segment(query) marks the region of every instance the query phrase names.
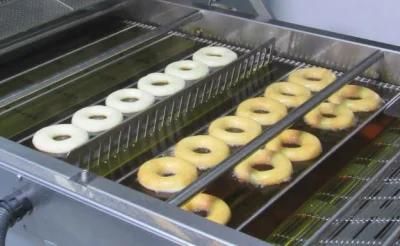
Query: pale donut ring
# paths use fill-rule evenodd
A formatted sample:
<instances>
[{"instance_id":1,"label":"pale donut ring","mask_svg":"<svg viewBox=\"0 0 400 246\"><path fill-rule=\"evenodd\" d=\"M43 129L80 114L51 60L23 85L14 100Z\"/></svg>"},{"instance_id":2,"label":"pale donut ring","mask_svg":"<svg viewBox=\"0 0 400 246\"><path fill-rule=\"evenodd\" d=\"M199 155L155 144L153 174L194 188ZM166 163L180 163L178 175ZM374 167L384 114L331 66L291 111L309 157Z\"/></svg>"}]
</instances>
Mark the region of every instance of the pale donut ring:
<instances>
[{"instance_id":1,"label":"pale donut ring","mask_svg":"<svg viewBox=\"0 0 400 246\"><path fill-rule=\"evenodd\" d=\"M315 158L320 155L322 151L322 147L321 143L317 137L307 132L291 129L289 129L284 131L277 137L266 144L266 149L277 152L281 152L286 156L293 162L298 162L310 160ZM298 146L292 147L286 147L285 145L293 144Z\"/></svg>"},{"instance_id":2,"label":"pale donut ring","mask_svg":"<svg viewBox=\"0 0 400 246\"><path fill-rule=\"evenodd\" d=\"M145 110L147 108L153 104L155 100L154 96L148 93L138 89L132 88L127 88L125 89L121 89L114 92L107 96L105 103L106 105L115 109L125 114L131 114Z\"/></svg>"},{"instance_id":3,"label":"pale donut ring","mask_svg":"<svg viewBox=\"0 0 400 246\"><path fill-rule=\"evenodd\" d=\"M287 82L276 82L266 88L264 95L267 98L271 98L276 100L287 106L289 108L298 107L306 101L311 97L311 93L308 89L301 85L293 83Z\"/></svg>"},{"instance_id":4,"label":"pale donut ring","mask_svg":"<svg viewBox=\"0 0 400 246\"><path fill-rule=\"evenodd\" d=\"M237 116L245 117L254 120L260 124L266 126L274 124L284 117L287 113L287 109L285 105L276 100L263 97L258 97L254 98L248 99L240 103L236 111Z\"/></svg>"},{"instance_id":5,"label":"pale donut ring","mask_svg":"<svg viewBox=\"0 0 400 246\"><path fill-rule=\"evenodd\" d=\"M231 211L228 205L221 199L215 196L203 193L200 193L192 198L187 202L181 206L182 209L187 211L194 212L199 212L203 211L207 212L207 219L216 223L222 224L226 224L229 220L231 216Z\"/></svg>"},{"instance_id":6,"label":"pale donut ring","mask_svg":"<svg viewBox=\"0 0 400 246\"><path fill-rule=\"evenodd\" d=\"M225 159L229 155L230 151L229 147L223 141L208 135L198 135L196 136L192 136L185 138L178 142L175 148L175 156L182 159L192 163L200 170L204 170L215 166Z\"/></svg>"},{"instance_id":7,"label":"pale donut ring","mask_svg":"<svg viewBox=\"0 0 400 246\"><path fill-rule=\"evenodd\" d=\"M372 90L368 88L360 86L354 85L346 85L328 98L329 102L337 104L341 104L342 103L352 110L354 112L368 112L376 110L381 104L382 100L378 94Z\"/></svg>"},{"instance_id":8,"label":"pale donut ring","mask_svg":"<svg viewBox=\"0 0 400 246\"><path fill-rule=\"evenodd\" d=\"M193 54L193 60L197 62L203 63L209 67L214 68L225 66L237 59L237 54L231 50L227 48L220 46L211 46L209 47L205 47L200 49Z\"/></svg>"},{"instance_id":9,"label":"pale donut ring","mask_svg":"<svg viewBox=\"0 0 400 246\"><path fill-rule=\"evenodd\" d=\"M185 81L178 77L171 75L163 73L151 73L139 79L138 84L138 89L142 90L148 93L158 97L169 96L174 94L181 90L185 87Z\"/></svg>"},{"instance_id":10,"label":"pale donut ring","mask_svg":"<svg viewBox=\"0 0 400 246\"><path fill-rule=\"evenodd\" d=\"M75 126L71 124L61 124L57 125L53 125L45 127L36 132L33 137L32 142L35 148L39 150L50 154L61 155L69 153L72 150L88 141L89 139L88 133L82 129Z\"/></svg>"},{"instance_id":11,"label":"pale donut ring","mask_svg":"<svg viewBox=\"0 0 400 246\"><path fill-rule=\"evenodd\" d=\"M160 192L172 193L177 192L183 189L191 183L197 178L197 171L196 167L192 164L188 162L178 158L172 157L163 157L150 160L141 165L138 172L138 180L141 185L148 189L153 191Z\"/></svg>"},{"instance_id":12,"label":"pale donut ring","mask_svg":"<svg viewBox=\"0 0 400 246\"><path fill-rule=\"evenodd\" d=\"M72 117L72 124L85 130L90 134L96 134L110 129L122 122L123 116L121 112L113 108L106 106L98 105L94 105L96 106L91 106L83 108L74 113Z\"/></svg>"},{"instance_id":13,"label":"pale donut ring","mask_svg":"<svg viewBox=\"0 0 400 246\"><path fill-rule=\"evenodd\" d=\"M307 124L313 127L326 130L342 130L350 127L354 125L355 121L354 113L350 109L344 105L338 105L330 103L323 103L318 106L305 115L304 120Z\"/></svg>"},{"instance_id":14,"label":"pale donut ring","mask_svg":"<svg viewBox=\"0 0 400 246\"><path fill-rule=\"evenodd\" d=\"M165 73L168 74L178 77L186 81L191 81L198 80L203 78L209 73L209 69L208 68L205 64L194 61L188 60L184 60L180 61L174 62L168 65L165 69Z\"/></svg>"},{"instance_id":15,"label":"pale donut ring","mask_svg":"<svg viewBox=\"0 0 400 246\"><path fill-rule=\"evenodd\" d=\"M250 183L256 186L264 187L264 186L280 184L289 180L293 171L292 165L289 159L284 155L282 153L269 151L270 150L262 149L264 150L259 150L236 166L234 169L234 176L240 180L238 181L246 182ZM257 165L269 165L274 168L269 170L263 171L259 171L253 167Z\"/></svg>"},{"instance_id":16,"label":"pale donut ring","mask_svg":"<svg viewBox=\"0 0 400 246\"><path fill-rule=\"evenodd\" d=\"M312 68L307 68L299 69L289 74L288 81L293 83L300 84L304 86L314 92L320 91L321 90L334 81L335 81L336 77L334 73L328 69L317 67L310 67Z\"/></svg>"},{"instance_id":17,"label":"pale donut ring","mask_svg":"<svg viewBox=\"0 0 400 246\"><path fill-rule=\"evenodd\" d=\"M259 135L262 131L261 125L255 121L250 119L238 116L226 116L217 119L212 122L209 127L208 131L210 135L219 139L223 141L227 144L231 146L240 146L245 145Z\"/></svg>"}]
</instances>

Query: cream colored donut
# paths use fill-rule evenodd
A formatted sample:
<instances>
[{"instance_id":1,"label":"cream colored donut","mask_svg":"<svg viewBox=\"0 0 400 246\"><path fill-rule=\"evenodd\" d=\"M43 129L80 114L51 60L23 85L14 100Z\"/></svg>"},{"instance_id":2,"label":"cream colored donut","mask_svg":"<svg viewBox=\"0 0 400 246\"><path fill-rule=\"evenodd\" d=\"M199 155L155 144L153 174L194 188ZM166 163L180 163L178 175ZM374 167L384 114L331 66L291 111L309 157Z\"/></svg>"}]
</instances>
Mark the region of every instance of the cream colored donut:
<instances>
[{"instance_id":1,"label":"cream colored donut","mask_svg":"<svg viewBox=\"0 0 400 246\"><path fill-rule=\"evenodd\" d=\"M266 149L277 152L280 152L287 156L292 162L296 162L307 161L315 158L320 155L322 151L322 147L321 143L317 137L307 132L291 129L289 129L284 131L278 136L266 144ZM292 147L288 147L287 145L296 145Z\"/></svg>"},{"instance_id":2,"label":"cream colored donut","mask_svg":"<svg viewBox=\"0 0 400 246\"><path fill-rule=\"evenodd\" d=\"M250 119L238 116L226 116L217 119L212 122L209 127L208 131L210 135L219 139L223 141L227 144L231 146L238 146L245 145L260 134L262 131L261 125L255 121Z\"/></svg>"},{"instance_id":3,"label":"cream colored donut","mask_svg":"<svg viewBox=\"0 0 400 246\"><path fill-rule=\"evenodd\" d=\"M368 88L360 86L354 85L346 85L328 98L329 102L337 104L341 104L342 103L355 112L368 112L376 110L381 104L382 100L378 94L372 90Z\"/></svg>"},{"instance_id":4,"label":"cream colored donut","mask_svg":"<svg viewBox=\"0 0 400 246\"><path fill-rule=\"evenodd\" d=\"M153 104L155 100L154 96L144 91L134 88L128 88L124 89L121 89L114 92L107 96L105 103L106 105L115 109L125 114L131 114L142 111L149 107Z\"/></svg>"},{"instance_id":5,"label":"cream colored donut","mask_svg":"<svg viewBox=\"0 0 400 246\"><path fill-rule=\"evenodd\" d=\"M196 167L192 164L184 160L178 158L172 157L163 157L150 160L141 165L138 172L138 180L141 185L148 189L156 192L160 192L171 193L177 192L183 189L191 183L197 178L197 171Z\"/></svg>"},{"instance_id":6,"label":"cream colored donut","mask_svg":"<svg viewBox=\"0 0 400 246\"><path fill-rule=\"evenodd\" d=\"M193 54L193 60L197 62L203 63L209 67L214 68L225 66L237 59L237 54L231 50L227 48L220 46L211 46L209 47L205 47L200 49Z\"/></svg>"},{"instance_id":7,"label":"cream colored donut","mask_svg":"<svg viewBox=\"0 0 400 246\"><path fill-rule=\"evenodd\" d=\"M122 122L123 116L121 112L113 108L106 106L98 105L94 105L96 106L91 106L83 108L74 113L72 117L72 124L85 130L90 134L96 134L110 129Z\"/></svg>"},{"instance_id":8,"label":"cream colored donut","mask_svg":"<svg viewBox=\"0 0 400 246\"><path fill-rule=\"evenodd\" d=\"M306 87L312 91L315 92L319 91L323 89L328 85L334 81L335 81L336 77L334 73L331 70L323 68L317 67L310 67L312 68L307 68L299 69L289 74L288 81L293 83L300 84Z\"/></svg>"},{"instance_id":9,"label":"cream colored donut","mask_svg":"<svg viewBox=\"0 0 400 246\"><path fill-rule=\"evenodd\" d=\"M196 213L197 212L206 212L206 218L211 221L221 224L227 224L231 216L231 211L228 205L221 199L215 196L203 193L199 193L187 202L181 206L182 209L188 211Z\"/></svg>"},{"instance_id":10,"label":"cream colored donut","mask_svg":"<svg viewBox=\"0 0 400 246\"><path fill-rule=\"evenodd\" d=\"M184 60L180 61L174 62L168 65L165 69L165 73L178 77L186 81L192 81L201 79L205 77L209 72L209 71L208 67L204 64L199 62L188 60Z\"/></svg>"},{"instance_id":11,"label":"cream colored donut","mask_svg":"<svg viewBox=\"0 0 400 246\"><path fill-rule=\"evenodd\" d=\"M266 88L264 95L267 98L271 98L280 102L285 105L289 108L297 107L301 105L311 97L311 93L308 89L301 85L293 83L287 82L276 82Z\"/></svg>"},{"instance_id":12,"label":"cream colored donut","mask_svg":"<svg viewBox=\"0 0 400 246\"><path fill-rule=\"evenodd\" d=\"M307 124L315 128L327 130L342 130L350 127L354 125L355 121L354 113L347 107L341 103L340 105L329 103L323 103L318 106L305 115L304 120Z\"/></svg>"},{"instance_id":13,"label":"cream colored donut","mask_svg":"<svg viewBox=\"0 0 400 246\"><path fill-rule=\"evenodd\" d=\"M284 117L287 113L287 109L285 105L273 99L262 97L258 97L254 98L248 99L240 103L236 111L237 116L245 117L254 120L260 124L266 126L274 124Z\"/></svg>"},{"instance_id":14,"label":"cream colored donut","mask_svg":"<svg viewBox=\"0 0 400 246\"><path fill-rule=\"evenodd\" d=\"M208 135L198 135L196 136L192 136L185 138L178 142L175 148L175 156L182 159L192 163L200 170L204 170L215 166L225 159L229 155L230 151L229 147L223 141Z\"/></svg>"},{"instance_id":15,"label":"cream colored donut","mask_svg":"<svg viewBox=\"0 0 400 246\"><path fill-rule=\"evenodd\" d=\"M270 150L262 149L264 150L259 150L236 166L234 169L234 176L240 180L238 181L247 182L253 184L253 185L262 187L270 185L274 185L289 181L292 173L292 165L289 159L284 155L282 153L269 151ZM269 170L258 170L253 167L260 165L266 165L274 167Z\"/></svg>"},{"instance_id":16,"label":"cream colored donut","mask_svg":"<svg viewBox=\"0 0 400 246\"><path fill-rule=\"evenodd\" d=\"M178 77L169 74L161 73L151 73L139 79L138 84L138 89L142 90L148 93L158 97L170 96L182 90L185 86L185 81Z\"/></svg>"},{"instance_id":17,"label":"cream colored donut","mask_svg":"<svg viewBox=\"0 0 400 246\"><path fill-rule=\"evenodd\" d=\"M69 153L72 150L88 141L89 139L88 133L82 129L75 126L71 124L61 124L57 125L52 125L41 129L35 133L33 137L32 142L35 148L43 152L57 155L61 155Z\"/></svg>"}]
</instances>

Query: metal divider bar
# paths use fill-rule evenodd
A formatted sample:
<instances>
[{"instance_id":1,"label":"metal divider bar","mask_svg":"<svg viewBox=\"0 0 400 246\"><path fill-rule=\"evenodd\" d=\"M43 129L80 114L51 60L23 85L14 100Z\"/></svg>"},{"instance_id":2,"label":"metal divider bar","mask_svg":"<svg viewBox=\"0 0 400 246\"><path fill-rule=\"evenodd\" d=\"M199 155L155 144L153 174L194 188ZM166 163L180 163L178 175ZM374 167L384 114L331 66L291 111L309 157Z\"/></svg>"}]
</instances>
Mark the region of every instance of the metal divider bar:
<instances>
[{"instance_id":1,"label":"metal divider bar","mask_svg":"<svg viewBox=\"0 0 400 246\"><path fill-rule=\"evenodd\" d=\"M133 39L119 45L96 56L69 68L48 78L40 83L47 86L57 82L70 76L86 70L119 54L131 49L147 43L153 40L161 37L173 30L185 24L201 18L202 14L198 11L194 11L189 14L167 25L160 27ZM18 105L30 103L31 99L29 99ZM13 109L15 107L11 107L11 108L3 112L3 114ZM29 94L33 92L30 90Z\"/></svg>"},{"instance_id":2,"label":"metal divider bar","mask_svg":"<svg viewBox=\"0 0 400 246\"><path fill-rule=\"evenodd\" d=\"M383 57L383 52L379 51L376 51L356 65L349 71L314 96L302 105L294 110L287 116L255 139L249 144L245 146L225 160L215 168L207 172L201 177L195 181L181 192L169 199L168 203L178 206L180 205L205 188L210 183L244 159L289 126L317 105L322 102L332 94L346 84L359 75L364 71Z\"/></svg>"},{"instance_id":3,"label":"metal divider bar","mask_svg":"<svg viewBox=\"0 0 400 246\"><path fill-rule=\"evenodd\" d=\"M372 176L366 184L359 190L355 193L353 197L346 202L340 209L321 226L305 243L304 245L314 245L318 239L320 235L324 233L327 228L333 223L353 205L357 200L361 198L364 193L372 188L372 186L376 183L378 179L385 175L385 173L389 170L393 163L398 162L400 158L400 151L395 156L382 167L376 174ZM400 227L399 226L386 241L396 240L395 234L397 236L400 231ZM392 236L395 237L393 240ZM388 245L387 243L383 245Z\"/></svg>"},{"instance_id":4,"label":"metal divider bar","mask_svg":"<svg viewBox=\"0 0 400 246\"><path fill-rule=\"evenodd\" d=\"M128 148L133 146L141 140L162 131L165 126L170 126L179 119L181 120L195 108L224 93L238 84L243 79L247 78L268 64L272 58L272 52L274 49L275 39L270 39L262 45L245 54L232 63L219 70L215 71L203 79L191 85L174 95L142 112L127 119L121 124L111 130L97 136L84 145L74 150L69 154L68 159L71 163L78 163L80 167L90 169L90 165L95 159L100 166L102 157L106 161Z\"/></svg>"}]
</instances>

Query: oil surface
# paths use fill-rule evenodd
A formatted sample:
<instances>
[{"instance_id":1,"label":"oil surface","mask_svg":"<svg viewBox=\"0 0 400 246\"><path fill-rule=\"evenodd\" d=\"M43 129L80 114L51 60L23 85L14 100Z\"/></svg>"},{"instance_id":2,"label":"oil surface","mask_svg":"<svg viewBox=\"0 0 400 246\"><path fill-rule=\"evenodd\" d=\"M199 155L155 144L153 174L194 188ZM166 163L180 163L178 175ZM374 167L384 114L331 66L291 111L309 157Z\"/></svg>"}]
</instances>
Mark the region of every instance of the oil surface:
<instances>
[{"instance_id":1,"label":"oil surface","mask_svg":"<svg viewBox=\"0 0 400 246\"><path fill-rule=\"evenodd\" d=\"M19 105L15 108L1 113L0 118L0 136L16 139L22 136L33 132L41 126L48 124L57 119L67 115L77 109L84 106L90 100L94 100L99 97L105 96L111 91L135 81L140 75L144 75L146 71L157 68L161 65L192 50L196 45L193 41L178 37L170 37L151 46L117 61L103 68L79 77L73 78L69 78L59 86L52 88L47 88L46 93L26 103Z\"/></svg>"}]
</instances>

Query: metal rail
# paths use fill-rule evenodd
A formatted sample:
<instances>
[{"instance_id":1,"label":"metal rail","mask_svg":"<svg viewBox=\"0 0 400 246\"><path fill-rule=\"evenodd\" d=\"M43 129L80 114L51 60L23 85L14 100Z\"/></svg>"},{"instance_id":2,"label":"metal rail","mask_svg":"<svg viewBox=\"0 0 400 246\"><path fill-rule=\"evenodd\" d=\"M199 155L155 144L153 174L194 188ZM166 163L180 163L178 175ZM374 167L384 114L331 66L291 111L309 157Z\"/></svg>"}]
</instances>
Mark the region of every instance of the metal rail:
<instances>
[{"instance_id":1,"label":"metal rail","mask_svg":"<svg viewBox=\"0 0 400 246\"><path fill-rule=\"evenodd\" d=\"M51 85L68 77L72 75L77 74L90 68L126 51L145 44L158 39L173 30L183 25L196 20L202 17L202 14L198 11L192 11L192 12L178 20L149 32L142 35L138 37L121 44L96 56L71 67L46 79L41 82L41 87L35 90L39 90L47 86ZM26 100L21 103L2 112L3 114L13 109L17 106L29 103L33 98L29 98L31 99ZM30 91L25 91L25 95L18 95L18 99L29 95L35 91L28 90Z\"/></svg>"},{"instance_id":2,"label":"metal rail","mask_svg":"<svg viewBox=\"0 0 400 246\"><path fill-rule=\"evenodd\" d=\"M377 183L379 179L385 176L385 175L392 166L392 164L399 161L400 155L399 151L395 156L380 169L376 174L372 176L366 184L359 190L355 193L353 197L346 202L340 209L321 226L305 243L304 245L315 245L320 236L325 232L327 228L346 212L359 200L363 198L362 197L367 191L371 191ZM398 227L387 239L386 241L391 242L397 238L395 237L400 231ZM388 245L387 243L383 245Z\"/></svg>"},{"instance_id":3,"label":"metal rail","mask_svg":"<svg viewBox=\"0 0 400 246\"><path fill-rule=\"evenodd\" d=\"M86 144L74 150L69 154L68 159L71 163L78 163L81 168L91 169L91 165L95 159L97 165L110 160L110 159L129 148L134 146L142 140L148 137L164 131L166 126L171 126L175 122L182 120L194 109L208 102L210 99L215 98L227 92L241 81L249 77L269 63L272 57L271 53L274 49L275 39L270 39L262 45L245 54L232 63L219 70L215 71L202 80L192 84L172 97L169 97L160 103L155 104L147 110L142 112L127 119L120 125L108 131L93 138Z\"/></svg>"},{"instance_id":4,"label":"metal rail","mask_svg":"<svg viewBox=\"0 0 400 246\"><path fill-rule=\"evenodd\" d=\"M322 102L332 94L346 84L359 75L364 71L383 57L383 52L379 51L375 51L375 52L356 65L341 77L314 96L302 105L294 110L277 124L276 124L256 138L249 144L245 146L222 162L215 168L207 172L201 177L195 181L181 192L168 200L168 203L178 206L180 205L205 188L209 184L234 166L281 132L317 105Z\"/></svg>"}]
</instances>

